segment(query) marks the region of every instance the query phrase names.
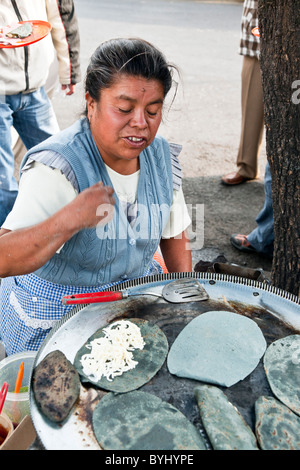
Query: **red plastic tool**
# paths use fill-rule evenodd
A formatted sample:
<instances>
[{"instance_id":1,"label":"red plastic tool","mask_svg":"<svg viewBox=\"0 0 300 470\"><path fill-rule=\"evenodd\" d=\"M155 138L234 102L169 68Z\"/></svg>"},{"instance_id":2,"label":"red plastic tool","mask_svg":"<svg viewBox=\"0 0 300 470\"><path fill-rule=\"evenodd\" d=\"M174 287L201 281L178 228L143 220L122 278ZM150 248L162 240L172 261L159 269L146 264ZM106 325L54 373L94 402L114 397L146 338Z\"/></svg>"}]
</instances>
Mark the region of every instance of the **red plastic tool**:
<instances>
[{"instance_id":1,"label":"red plastic tool","mask_svg":"<svg viewBox=\"0 0 300 470\"><path fill-rule=\"evenodd\" d=\"M114 292L107 291L103 292L89 293L71 295L63 297L62 301L64 305L73 304L88 304L93 303L106 302L118 300L128 297L128 294L125 292Z\"/></svg>"},{"instance_id":2,"label":"red plastic tool","mask_svg":"<svg viewBox=\"0 0 300 470\"><path fill-rule=\"evenodd\" d=\"M7 382L4 382L0 392L0 414L1 414L6 397L8 391L8 387L9 387Z\"/></svg>"}]
</instances>

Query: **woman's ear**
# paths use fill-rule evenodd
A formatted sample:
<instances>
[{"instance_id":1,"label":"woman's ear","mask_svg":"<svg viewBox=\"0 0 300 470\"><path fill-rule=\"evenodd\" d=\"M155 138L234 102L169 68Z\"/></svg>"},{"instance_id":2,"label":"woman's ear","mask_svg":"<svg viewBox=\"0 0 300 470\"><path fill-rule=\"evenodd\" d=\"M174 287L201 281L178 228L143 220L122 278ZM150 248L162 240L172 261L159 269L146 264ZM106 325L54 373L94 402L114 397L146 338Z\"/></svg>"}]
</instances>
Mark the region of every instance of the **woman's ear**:
<instances>
[{"instance_id":1,"label":"woman's ear","mask_svg":"<svg viewBox=\"0 0 300 470\"><path fill-rule=\"evenodd\" d=\"M89 92L86 92L85 96L87 107L87 115L89 120L92 116L94 110L95 104L95 100L90 96Z\"/></svg>"}]
</instances>

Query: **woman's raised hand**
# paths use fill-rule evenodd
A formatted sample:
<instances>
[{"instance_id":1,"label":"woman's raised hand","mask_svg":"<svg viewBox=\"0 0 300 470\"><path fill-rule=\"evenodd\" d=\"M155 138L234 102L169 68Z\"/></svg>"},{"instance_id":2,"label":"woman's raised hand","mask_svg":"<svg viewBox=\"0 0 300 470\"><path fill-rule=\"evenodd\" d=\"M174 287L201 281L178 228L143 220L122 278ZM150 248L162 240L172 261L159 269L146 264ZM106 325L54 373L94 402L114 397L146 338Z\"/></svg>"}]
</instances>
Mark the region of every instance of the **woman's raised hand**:
<instances>
[{"instance_id":1,"label":"woman's raised hand","mask_svg":"<svg viewBox=\"0 0 300 470\"><path fill-rule=\"evenodd\" d=\"M82 191L68 206L68 207L71 212L72 216L78 224L78 229L94 227L99 224L104 225L110 221L113 217L114 206L115 204L115 199L113 196L114 191L112 187L104 186L102 182L100 182Z\"/></svg>"}]
</instances>

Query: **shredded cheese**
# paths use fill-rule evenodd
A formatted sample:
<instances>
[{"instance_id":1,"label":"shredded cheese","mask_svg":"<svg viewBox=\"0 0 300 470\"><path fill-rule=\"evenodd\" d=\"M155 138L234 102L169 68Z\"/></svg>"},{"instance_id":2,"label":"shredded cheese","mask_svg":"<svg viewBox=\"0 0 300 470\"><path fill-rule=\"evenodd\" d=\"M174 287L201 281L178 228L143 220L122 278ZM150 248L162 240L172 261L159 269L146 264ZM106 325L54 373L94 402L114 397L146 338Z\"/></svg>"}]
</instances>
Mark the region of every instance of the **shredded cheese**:
<instances>
[{"instance_id":1,"label":"shredded cheese","mask_svg":"<svg viewBox=\"0 0 300 470\"><path fill-rule=\"evenodd\" d=\"M136 367L138 362L134 360L132 351L136 349L142 350L145 344L139 328L136 324L126 320L120 320L103 329L104 336L100 338L95 339L86 346L91 352L82 356L81 361L83 373L94 381L99 381L104 376L107 380L112 381L114 377L122 375L123 373Z\"/></svg>"}]
</instances>

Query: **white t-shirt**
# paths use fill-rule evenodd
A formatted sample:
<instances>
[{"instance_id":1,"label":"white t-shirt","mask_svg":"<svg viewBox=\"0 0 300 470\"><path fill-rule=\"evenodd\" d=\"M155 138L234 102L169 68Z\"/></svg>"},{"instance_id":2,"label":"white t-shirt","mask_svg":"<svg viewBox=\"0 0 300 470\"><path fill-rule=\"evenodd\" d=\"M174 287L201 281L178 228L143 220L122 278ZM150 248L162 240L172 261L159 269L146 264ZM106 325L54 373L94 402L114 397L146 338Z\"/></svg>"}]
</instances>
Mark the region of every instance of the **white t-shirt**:
<instances>
[{"instance_id":1,"label":"white t-shirt","mask_svg":"<svg viewBox=\"0 0 300 470\"><path fill-rule=\"evenodd\" d=\"M14 230L31 226L45 220L69 203L77 196L77 192L61 171L57 169L53 169L39 162L34 162L29 170L25 171L20 180L18 195L12 210L1 227L8 230ZM190 217L185 202L182 188L173 191L173 203L171 207L169 222L167 223L162 235L163 238L169 238L177 236L183 232L191 223ZM117 195L124 208L135 203L139 178L139 171L130 175L123 175L118 173L106 166L109 175Z\"/></svg>"}]
</instances>

